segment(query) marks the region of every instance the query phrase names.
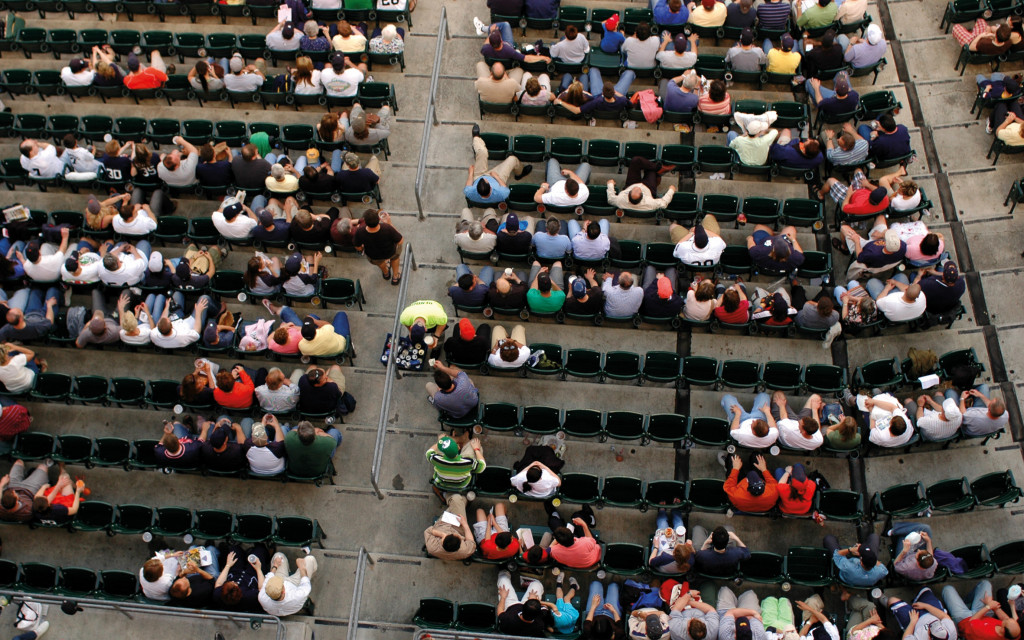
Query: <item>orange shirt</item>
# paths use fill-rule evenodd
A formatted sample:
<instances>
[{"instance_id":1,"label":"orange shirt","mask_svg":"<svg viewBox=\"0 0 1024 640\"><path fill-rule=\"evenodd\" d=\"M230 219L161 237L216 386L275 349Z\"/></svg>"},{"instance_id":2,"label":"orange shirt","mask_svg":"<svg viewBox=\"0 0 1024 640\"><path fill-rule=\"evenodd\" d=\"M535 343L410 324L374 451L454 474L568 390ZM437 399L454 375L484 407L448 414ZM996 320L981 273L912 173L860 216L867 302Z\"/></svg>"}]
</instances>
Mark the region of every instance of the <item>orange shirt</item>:
<instances>
[{"instance_id":1,"label":"orange shirt","mask_svg":"<svg viewBox=\"0 0 1024 640\"><path fill-rule=\"evenodd\" d=\"M161 87L169 78L166 74L152 67L148 67L135 74L125 76L124 81L125 86L130 89L153 89Z\"/></svg>"},{"instance_id":2,"label":"orange shirt","mask_svg":"<svg viewBox=\"0 0 1024 640\"><path fill-rule=\"evenodd\" d=\"M753 496L747 491L748 481L745 477L738 482L739 470L733 469L724 485L724 490L734 507L742 511L755 513L768 511L774 506L779 497L776 479L770 474L764 474L765 489L761 496Z\"/></svg>"},{"instance_id":3,"label":"orange shirt","mask_svg":"<svg viewBox=\"0 0 1024 640\"><path fill-rule=\"evenodd\" d=\"M230 392L224 392L219 388L215 388L213 394L215 400L220 407L239 409L247 408L251 406L254 392L254 384L248 374L243 370Z\"/></svg>"}]
</instances>

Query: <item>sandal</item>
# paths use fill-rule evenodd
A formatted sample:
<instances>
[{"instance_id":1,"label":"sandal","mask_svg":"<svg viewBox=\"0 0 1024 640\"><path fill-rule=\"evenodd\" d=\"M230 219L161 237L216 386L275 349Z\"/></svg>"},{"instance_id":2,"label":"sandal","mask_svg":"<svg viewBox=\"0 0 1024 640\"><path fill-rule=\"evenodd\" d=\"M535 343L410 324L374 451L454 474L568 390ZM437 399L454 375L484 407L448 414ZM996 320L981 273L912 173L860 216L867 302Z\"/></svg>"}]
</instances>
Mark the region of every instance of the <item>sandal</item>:
<instances>
[{"instance_id":1,"label":"sandal","mask_svg":"<svg viewBox=\"0 0 1024 640\"><path fill-rule=\"evenodd\" d=\"M382 273L383 279L387 280L391 279L391 269L389 265L387 271Z\"/></svg>"},{"instance_id":2,"label":"sandal","mask_svg":"<svg viewBox=\"0 0 1024 640\"><path fill-rule=\"evenodd\" d=\"M839 252L844 255L850 255L850 251L846 243L838 238L832 238L831 243L832 247Z\"/></svg>"},{"instance_id":3,"label":"sandal","mask_svg":"<svg viewBox=\"0 0 1024 640\"><path fill-rule=\"evenodd\" d=\"M394 286L396 286L400 284L402 278L402 274L397 274L396 276L392 278L390 282Z\"/></svg>"},{"instance_id":4,"label":"sandal","mask_svg":"<svg viewBox=\"0 0 1024 640\"><path fill-rule=\"evenodd\" d=\"M273 309L272 304L270 300L265 297L261 302L264 307L269 311L272 316L276 315Z\"/></svg>"}]
</instances>

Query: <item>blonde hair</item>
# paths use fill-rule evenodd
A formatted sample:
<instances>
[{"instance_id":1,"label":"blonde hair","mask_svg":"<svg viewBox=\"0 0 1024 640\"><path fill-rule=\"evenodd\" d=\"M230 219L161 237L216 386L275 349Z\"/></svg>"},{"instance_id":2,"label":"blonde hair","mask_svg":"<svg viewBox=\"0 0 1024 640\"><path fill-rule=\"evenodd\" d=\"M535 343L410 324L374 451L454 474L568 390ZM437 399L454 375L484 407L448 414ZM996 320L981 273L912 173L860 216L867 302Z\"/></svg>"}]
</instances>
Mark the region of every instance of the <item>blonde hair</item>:
<instances>
[{"instance_id":1,"label":"blonde hair","mask_svg":"<svg viewBox=\"0 0 1024 640\"><path fill-rule=\"evenodd\" d=\"M138 327L137 319L134 313L130 311L126 311L121 315L120 324L122 330L129 334L133 333Z\"/></svg>"},{"instance_id":2,"label":"blonde hair","mask_svg":"<svg viewBox=\"0 0 1024 640\"><path fill-rule=\"evenodd\" d=\"M294 77L296 86L297 85L304 83L312 85L312 73L314 68L311 58L307 56L301 56L296 59L296 68Z\"/></svg>"},{"instance_id":3,"label":"blonde hair","mask_svg":"<svg viewBox=\"0 0 1024 640\"><path fill-rule=\"evenodd\" d=\"M0 345L0 363L6 364L9 358L10 348L6 345Z\"/></svg>"}]
</instances>

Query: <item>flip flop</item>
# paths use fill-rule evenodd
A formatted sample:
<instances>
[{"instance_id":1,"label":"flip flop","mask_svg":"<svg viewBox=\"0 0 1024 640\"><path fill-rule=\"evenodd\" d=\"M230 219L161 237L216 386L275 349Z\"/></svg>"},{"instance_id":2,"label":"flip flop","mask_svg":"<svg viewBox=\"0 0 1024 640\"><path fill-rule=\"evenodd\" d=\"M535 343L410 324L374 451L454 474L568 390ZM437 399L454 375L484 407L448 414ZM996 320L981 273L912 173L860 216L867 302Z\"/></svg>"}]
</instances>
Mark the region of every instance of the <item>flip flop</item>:
<instances>
[{"instance_id":1,"label":"flip flop","mask_svg":"<svg viewBox=\"0 0 1024 640\"><path fill-rule=\"evenodd\" d=\"M264 307L272 314L270 315L275 315L274 311L273 310L271 301L268 299L263 299L261 302Z\"/></svg>"},{"instance_id":2,"label":"flip flop","mask_svg":"<svg viewBox=\"0 0 1024 640\"><path fill-rule=\"evenodd\" d=\"M844 255L850 255L850 251L845 242L837 238L832 238L831 241L832 247Z\"/></svg>"},{"instance_id":3,"label":"flip flop","mask_svg":"<svg viewBox=\"0 0 1024 640\"><path fill-rule=\"evenodd\" d=\"M402 274L398 274L398 275L391 279L390 283L394 286L396 286L400 284L402 276Z\"/></svg>"}]
</instances>

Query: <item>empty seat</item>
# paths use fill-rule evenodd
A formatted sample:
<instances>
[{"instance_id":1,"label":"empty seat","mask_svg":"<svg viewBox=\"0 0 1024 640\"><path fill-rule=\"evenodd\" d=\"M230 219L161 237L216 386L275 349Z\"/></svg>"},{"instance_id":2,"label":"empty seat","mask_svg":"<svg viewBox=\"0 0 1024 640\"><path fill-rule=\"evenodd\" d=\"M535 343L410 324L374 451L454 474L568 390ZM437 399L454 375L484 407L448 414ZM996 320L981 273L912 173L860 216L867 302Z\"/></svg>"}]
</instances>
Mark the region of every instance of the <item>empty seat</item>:
<instances>
[{"instance_id":1,"label":"empty seat","mask_svg":"<svg viewBox=\"0 0 1024 640\"><path fill-rule=\"evenodd\" d=\"M559 489L559 495L563 501L578 504L591 504L596 502L601 498L600 485L600 479L595 475L584 473L567 473L562 476L562 483Z\"/></svg>"}]
</instances>

